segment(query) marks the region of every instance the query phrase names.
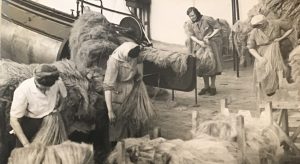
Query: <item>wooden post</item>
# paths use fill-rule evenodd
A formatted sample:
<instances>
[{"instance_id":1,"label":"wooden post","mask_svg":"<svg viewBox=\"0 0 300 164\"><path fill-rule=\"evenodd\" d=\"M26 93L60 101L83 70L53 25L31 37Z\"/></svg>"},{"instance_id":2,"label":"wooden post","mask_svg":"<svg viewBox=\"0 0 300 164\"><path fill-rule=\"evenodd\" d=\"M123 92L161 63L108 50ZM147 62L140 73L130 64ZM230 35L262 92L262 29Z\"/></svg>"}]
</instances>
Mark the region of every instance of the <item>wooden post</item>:
<instances>
[{"instance_id":1,"label":"wooden post","mask_svg":"<svg viewBox=\"0 0 300 164\"><path fill-rule=\"evenodd\" d=\"M117 158L117 163L120 164L126 164L126 153L125 146L125 142L126 141L122 140L120 142L119 140L119 144L118 142L116 149L117 147L117 152L119 152L119 156Z\"/></svg>"},{"instance_id":2,"label":"wooden post","mask_svg":"<svg viewBox=\"0 0 300 164\"><path fill-rule=\"evenodd\" d=\"M282 109L283 111L282 124L282 128L285 133L287 136L288 138L289 136L289 132L288 117L288 113L287 109ZM288 145L284 145L284 149L286 153L287 151L288 153L289 147Z\"/></svg>"},{"instance_id":3,"label":"wooden post","mask_svg":"<svg viewBox=\"0 0 300 164\"><path fill-rule=\"evenodd\" d=\"M267 119L269 120L266 120L268 124L269 125L273 125L273 121L272 106L272 102L268 101L270 102L266 102L265 105L265 111L267 114Z\"/></svg>"},{"instance_id":4,"label":"wooden post","mask_svg":"<svg viewBox=\"0 0 300 164\"><path fill-rule=\"evenodd\" d=\"M198 111L193 111L192 114L192 130L191 131L194 137L197 127L198 123L198 119L199 115Z\"/></svg>"},{"instance_id":5,"label":"wooden post","mask_svg":"<svg viewBox=\"0 0 300 164\"><path fill-rule=\"evenodd\" d=\"M240 162L238 163L242 164L246 164L246 141L244 125L244 117L240 115L241 116L237 116L237 139L238 147L239 147L241 151L239 152L240 154Z\"/></svg>"},{"instance_id":6,"label":"wooden post","mask_svg":"<svg viewBox=\"0 0 300 164\"><path fill-rule=\"evenodd\" d=\"M226 116L229 116L228 104L228 100L225 98L226 99L221 99L220 102L221 109L221 113Z\"/></svg>"},{"instance_id":7,"label":"wooden post","mask_svg":"<svg viewBox=\"0 0 300 164\"><path fill-rule=\"evenodd\" d=\"M161 131L160 127L155 127L153 130L153 138L155 139L156 138L161 137Z\"/></svg>"},{"instance_id":8,"label":"wooden post","mask_svg":"<svg viewBox=\"0 0 300 164\"><path fill-rule=\"evenodd\" d=\"M175 98L175 92L172 88L172 97L171 98L173 102Z\"/></svg>"}]
</instances>

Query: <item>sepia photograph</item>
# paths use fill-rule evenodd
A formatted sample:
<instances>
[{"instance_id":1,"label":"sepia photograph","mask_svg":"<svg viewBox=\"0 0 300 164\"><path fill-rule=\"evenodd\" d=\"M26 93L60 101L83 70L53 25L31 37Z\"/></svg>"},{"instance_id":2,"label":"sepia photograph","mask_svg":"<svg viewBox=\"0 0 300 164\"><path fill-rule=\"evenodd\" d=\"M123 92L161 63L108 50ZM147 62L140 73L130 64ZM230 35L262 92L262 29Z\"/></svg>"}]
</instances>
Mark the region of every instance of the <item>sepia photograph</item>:
<instances>
[{"instance_id":1,"label":"sepia photograph","mask_svg":"<svg viewBox=\"0 0 300 164\"><path fill-rule=\"evenodd\" d=\"M300 0L57 0L0 0L0 45L0 164L300 164Z\"/></svg>"}]
</instances>

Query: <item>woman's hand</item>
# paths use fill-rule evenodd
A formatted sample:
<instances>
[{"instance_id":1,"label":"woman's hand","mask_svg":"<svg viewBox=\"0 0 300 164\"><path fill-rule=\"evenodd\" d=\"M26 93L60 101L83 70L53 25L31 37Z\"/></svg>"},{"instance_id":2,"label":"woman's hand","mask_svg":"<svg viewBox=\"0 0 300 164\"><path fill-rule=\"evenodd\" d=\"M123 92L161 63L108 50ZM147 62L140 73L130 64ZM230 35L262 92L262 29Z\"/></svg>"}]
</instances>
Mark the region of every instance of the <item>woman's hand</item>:
<instances>
[{"instance_id":1,"label":"woman's hand","mask_svg":"<svg viewBox=\"0 0 300 164\"><path fill-rule=\"evenodd\" d=\"M274 42L279 42L283 39L281 37L279 38L274 39Z\"/></svg>"},{"instance_id":2,"label":"woman's hand","mask_svg":"<svg viewBox=\"0 0 300 164\"><path fill-rule=\"evenodd\" d=\"M111 110L109 110L108 113L108 115L110 123L114 123L116 118L116 117L113 111Z\"/></svg>"},{"instance_id":3,"label":"woman's hand","mask_svg":"<svg viewBox=\"0 0 300 164\"><path fill-rule=\"evenodd\" d=\"M263 64L267 63L267 61L264 57L260 57L259 60L260 63Z\"/></svg>"},{"instance_id":4,"label":"woman's hand","mask_svg":"<svg viewBox=\"0 0 300 164\"><path fill-rule=\"evenodd\" d=\"M22 146L26 147L29 147L30 145L30 143L27 143Z\"/></svg>"}]
</instances>

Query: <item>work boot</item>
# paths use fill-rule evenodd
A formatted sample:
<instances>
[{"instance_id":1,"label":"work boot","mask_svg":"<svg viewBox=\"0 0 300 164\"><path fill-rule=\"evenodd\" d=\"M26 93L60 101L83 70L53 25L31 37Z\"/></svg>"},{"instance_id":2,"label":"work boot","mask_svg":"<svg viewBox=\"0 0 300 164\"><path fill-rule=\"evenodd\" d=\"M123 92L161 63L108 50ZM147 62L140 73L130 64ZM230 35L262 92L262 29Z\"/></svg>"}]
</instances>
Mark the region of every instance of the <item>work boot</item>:
<instances>
[{"instance_id":1,"label":"work boot","mask_svg":"<svg viewBox=\"0 0 300 164\"><path fill-rule=\"evenodd\" d=\"M209 92L211 96L212 96L216 95L217 91L216 93L216 88L210 88L210 91Z\"/></svg>"},{"instance_id":2,"label":"work boot","mask_svg":"<svg viewBox=\"0 0 300 164\"><path fill-rule=\"evenodd\" d=\"M210 92L210 87L206 88L202 88L200 92L199 91L198 95L203 95Z\"/></svg>"}]
</instances>

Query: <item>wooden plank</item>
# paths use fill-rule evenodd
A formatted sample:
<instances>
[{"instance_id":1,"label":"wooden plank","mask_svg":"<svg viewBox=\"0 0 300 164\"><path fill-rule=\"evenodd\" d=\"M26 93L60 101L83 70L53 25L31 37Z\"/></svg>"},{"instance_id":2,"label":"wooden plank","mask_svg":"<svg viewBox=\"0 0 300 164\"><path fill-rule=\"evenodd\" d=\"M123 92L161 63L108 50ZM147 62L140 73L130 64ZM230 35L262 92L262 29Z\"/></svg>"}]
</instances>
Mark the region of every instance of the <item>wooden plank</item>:
<instances>
[{"instance_id":1,"label":"wooden plank","mask_svg":"<svg viewBox=\"0 0 300 164\"><path fill-rule=\"evenodd\" d=\"M299 110L300 108L300 101L283 101L273 100L269 100L272 101L272 108L275 109L282 109L295 110ZM264 106L264 104L260 104L259 107L259 108L263 108Z\"/></svg>"},{"instance_id":2,"label":"wooden plank","mask_svg":"<svg viewBox=\"0 0 300 164\"><path fill-rule=\"evenodd\" d=\"M291 137L291 139L294 143L295 141L297 138L297 137L300 133L300 126L298 127L297 127L295 131Z\"/></svg>"},{"instance_id":3,"label":"wooden plank","mask_svg":"<svg viewBox=\"0 0 300 164\"><path fill-rule=\"evenodd\" d=\"M280 113L278 121L278 125L281 125L283 117L283 110L281 110Z\"/></svg>"},{"instance_id":4,"label":"wooden plank","mask_svg":"<svg viewBox=\"0 0 300 164\"><path fill-rule=\"evenodd\" d=\"M300 155L300 151L295 144L286 133L282 128L281 129L277 123L272 124L276 127L277 127L277 128L279 131L280 140L285 142L289 147L291 147L295 154L298 156ZM288 149L286 150L285 146L284 148L286 152L287 150L288 152Z\"/></svg>"},{"instance_id":5,"label":"wooden plank","mask_svg":"<svg viewBox=\"0 0 300 164\"><path fill-rule=\"evenodd\" d=\"M239 151L240 155L240 159L239 163L241 164L245 164L247 163L246 160L246 141L244 125L244 117L242 116L237 116L237 139L238 147L239 147L241 151Z\"/></svg>"}]
</instances>

